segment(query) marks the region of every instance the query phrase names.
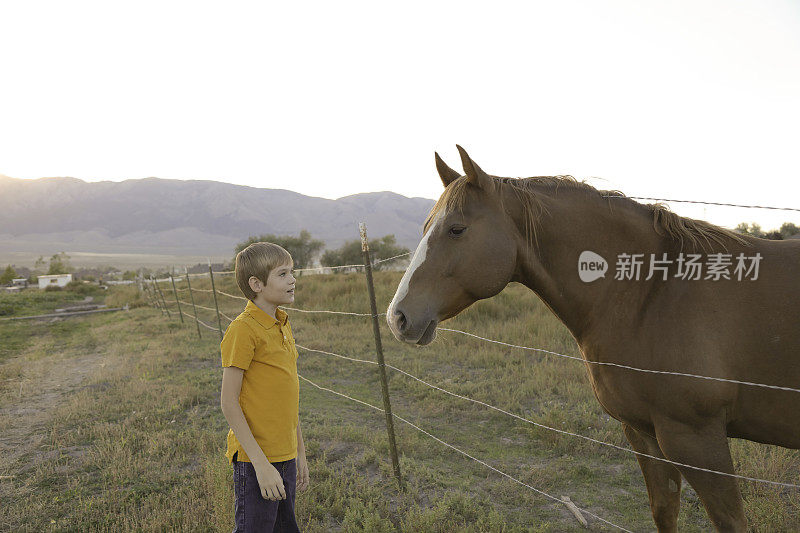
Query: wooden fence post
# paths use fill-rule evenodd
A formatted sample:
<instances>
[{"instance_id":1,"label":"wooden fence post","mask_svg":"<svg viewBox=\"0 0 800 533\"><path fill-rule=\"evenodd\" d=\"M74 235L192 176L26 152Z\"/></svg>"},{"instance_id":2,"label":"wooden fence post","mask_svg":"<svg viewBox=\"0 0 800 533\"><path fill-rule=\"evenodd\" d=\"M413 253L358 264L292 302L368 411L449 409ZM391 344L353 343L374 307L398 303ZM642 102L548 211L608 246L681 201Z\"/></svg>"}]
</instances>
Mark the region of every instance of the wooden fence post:
<instances>
[{"instance_id":1,"label":"wooden fence post","mask_svg":"<svg viewBox=\"0 0 800 533\"><path fill-rule=\"evenodd\" d=\"M155 302L156 306L162 313L164 316L165 311L158 298L156 290L154 287L155 283L151 274L150 279L150 290L152 293L154 303Z\"/></svg>"},{"instance_id":2,"label":"wooden fence post","mask_svg":"<svg viewBox=\"0 0 800 533\"><path fill-rule=\"evenodd\" d=\"M144 294L147 301L148 305L156 307L153 302L146 282L146 278L144 278L143 272L140 271L139 286L139 290Z\"/></svg>"},{"instance_id":3,"label":"wooden fence post","mask_svg":"<svg viewBox=\"0 0 800 533\"><path fill-rule=\"evenodd\" d=\"M401 476L395 438L391 408L383 354L374 289L370 256L365 223L361 222L359 226L367 282L371 309L373 326L384 407L393 469L400 489L404 488Z\"/></svg>"},{"instance_id":4,"label":"wooden fence post","mask_svg":"<svg viewBox=\"0 0 800 533\"><path fill-rule=\"evenodd\" d=\"M190 282L190 278L187 266L185 268L187 283L190 294L193 310L195 320L197 329L198 337L202 339L200 328L199 320L192 291Z\"/></svg>"},{"instance_id":5,"label":"wooden fence post","mask_svg":"<svg viewBox=\"0 0 800 533\"><path fill-rule=\"evenodd\" d=\"M213 274L212 267L211 263L209 258L208 263L209 271L212 287L212 291L214 298L215 305L218 322L218 328L221 342L223 338L223 331L221 325L221 321L218 303Z\"/></svg>"},{"instance_id":6,"label":"wooden fence post","mask_svg":"<svg viewBox=\"0 0 800 533\"><path fill-rule=\"evenodd\" d=\"M181 322L183 324L185 323L183 317L182 312L179 301L176 288L174 279L172 271L170 273L170 277L172 284L173 292L175 297L176 303L178 309Z\"/></svg>"},{"instance_id":7,"label":"wooden fence post","mask_svg":"<svg viewBox=\"0 0 800 533\"><path fill-rule=\"evenodd\" d=\"M166 304L164 297L157 280L157 275L154 281L157 290L163 304L164 309L166 312L168 318L171 318L171 315Z\"/></svg>"}]
</instances>

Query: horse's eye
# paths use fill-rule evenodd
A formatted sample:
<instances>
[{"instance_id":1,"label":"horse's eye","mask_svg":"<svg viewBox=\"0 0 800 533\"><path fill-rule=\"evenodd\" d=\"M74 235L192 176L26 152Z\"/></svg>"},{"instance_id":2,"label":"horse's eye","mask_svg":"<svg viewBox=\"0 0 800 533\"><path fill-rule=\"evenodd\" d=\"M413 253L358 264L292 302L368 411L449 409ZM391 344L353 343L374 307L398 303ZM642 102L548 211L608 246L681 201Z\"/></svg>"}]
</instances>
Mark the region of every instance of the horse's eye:
<instances>
[{"instance_id":1,"label":"horse's eye","mask_svg":"<svg viewBox=\"0 0 800 533\"><path fill-rule=\"evenodd\" d=\"M458 237L462 235L466 229L466 227L461 225L455 225L450 228L449 232L449 236L454 237Z\"/></svg>"}]
</instances>

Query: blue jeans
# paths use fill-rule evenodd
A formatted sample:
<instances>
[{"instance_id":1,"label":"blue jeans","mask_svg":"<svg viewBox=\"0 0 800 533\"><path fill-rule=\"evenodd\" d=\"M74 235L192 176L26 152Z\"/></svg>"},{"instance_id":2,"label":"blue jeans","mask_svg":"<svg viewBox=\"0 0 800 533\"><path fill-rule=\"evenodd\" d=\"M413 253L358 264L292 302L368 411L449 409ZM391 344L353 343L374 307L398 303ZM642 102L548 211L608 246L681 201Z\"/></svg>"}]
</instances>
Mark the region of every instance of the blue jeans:
<instances>
[{"instance_id":1,"label":"blue jeans","mask_svg":"<svg viewBox=\"0 0 800 533\"><path fill-rule=\"evenodd\" d=\"M286 499L273 501L262 497L255 470L251 462L237 461L235 453L233 460L233 469L235 500L235 526L232 533L254 533L258 532L277 533L299 533L294 512L296 485L296 459L271 463L281 475L286 495Z\"/></svg>"}]
</instances>

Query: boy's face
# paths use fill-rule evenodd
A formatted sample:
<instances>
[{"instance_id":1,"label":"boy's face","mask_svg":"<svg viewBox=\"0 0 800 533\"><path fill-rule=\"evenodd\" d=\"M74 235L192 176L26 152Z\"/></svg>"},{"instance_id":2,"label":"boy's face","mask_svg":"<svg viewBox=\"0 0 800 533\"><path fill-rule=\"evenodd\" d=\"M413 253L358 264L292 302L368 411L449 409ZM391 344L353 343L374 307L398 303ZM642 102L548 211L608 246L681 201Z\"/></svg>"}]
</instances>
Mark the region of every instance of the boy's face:
<instances>
[{"instance_id":1,"label":"boy's face","mask_svg":"<svg viewBox=\"0 0 800 533\"><path fill-rule=\"evenodd\" d=\"M274 268L269 275L265 286L259 279L251 275L250 282L251 287L257 293L256 300L260 299L268 303L276 306L286 304L293 303L295 298L294 292L296 279L293 275L293 265L288 263Z\"/></svg>"}]
</instances>

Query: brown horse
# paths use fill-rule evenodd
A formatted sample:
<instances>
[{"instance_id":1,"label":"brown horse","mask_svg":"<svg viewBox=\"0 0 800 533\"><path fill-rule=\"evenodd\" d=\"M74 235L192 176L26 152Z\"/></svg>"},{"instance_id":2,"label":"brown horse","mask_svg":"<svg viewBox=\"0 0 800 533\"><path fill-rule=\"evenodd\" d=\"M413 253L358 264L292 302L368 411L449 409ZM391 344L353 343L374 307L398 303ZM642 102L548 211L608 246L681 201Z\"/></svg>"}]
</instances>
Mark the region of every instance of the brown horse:
<instances>
[{"instance_id":1,"label":"brown horse","mask_svg":"<svg viewBox=\"0 0 800 533\"><path fill-rule=\"evenodd\" d=\"M646 482L653 517L659 531L676 531L682 475L699 495L716 529L723 531L746 531L746 522L737 478L700 470L734 473L727 436L800 449L800 396L798 392L693 377L640 372L604 363L797 388L800 382L800 241L770 241L737 234L711 224L678 216L660 205L642 205L615 191L600 191L568 176L516 179L487 176L459 146L465 176L451 169L436 155L437 170L446 188L424 224L424 235L389 307L386 319L397 340L422 345L432 342L438 322L454 316L476 301L496 295L512 280L532 289L569 329L580 347L595 395L605 411L622 423L625 435L635 451L697 468L690 468L636 455Z\"/></svg>"}]
</instances>

